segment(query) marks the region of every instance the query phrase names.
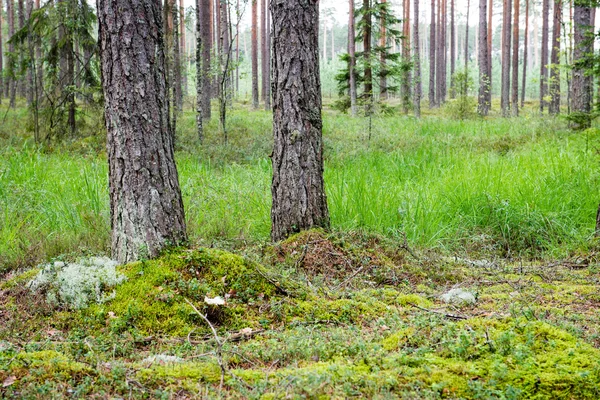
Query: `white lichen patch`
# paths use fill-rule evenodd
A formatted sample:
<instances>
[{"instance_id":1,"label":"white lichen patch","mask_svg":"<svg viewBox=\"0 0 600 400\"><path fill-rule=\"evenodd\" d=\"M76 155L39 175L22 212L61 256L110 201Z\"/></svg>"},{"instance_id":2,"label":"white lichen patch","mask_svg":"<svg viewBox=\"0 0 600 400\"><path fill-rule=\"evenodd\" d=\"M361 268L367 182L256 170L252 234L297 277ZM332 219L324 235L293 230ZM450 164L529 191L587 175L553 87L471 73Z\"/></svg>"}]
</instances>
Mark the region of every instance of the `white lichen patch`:
<instances>
[{"instance_id":1,"label":"white lichen patch","mask_svg":"<svg viewBox=\"0 0 600 400\"><path fill-rule=\"evenodd\" d=\"M181 358L174 356L162 354L156 354L158 355L153 355L146 358L141 363L148 366L156 364L161 365L177 363L182 363L184 360Z\"/></svg>"},{"instance_id":2,"label":"white lichen patch","mask_svg":"<svg viewBox=\"0 0 600 400\"><path fill-rule=\"evenodd\" d=\"M92 257L90 258L82 259L75 263L57 262L43 265L41 270L34 279L29 282L28 286L31 291L38 293L42 292L46 293L46 299L49 304L74 309L84 308L91 303L103 303L115 297L114 287L127 278L116 270L118 263L106 257Z\"/></svg>"},{"instance_id":3,"label":"white lichen patch","mask_svg":"<svg viewBox=\"0 0 600 400\"><path fill-rule=\"evenodd\" d=\"M475 295L468 291L459 288L457 289L453 289L447 292L440 296L442 300L446 303L457 304L475 304L477 300Z\"/></svg>"}]
</instances>

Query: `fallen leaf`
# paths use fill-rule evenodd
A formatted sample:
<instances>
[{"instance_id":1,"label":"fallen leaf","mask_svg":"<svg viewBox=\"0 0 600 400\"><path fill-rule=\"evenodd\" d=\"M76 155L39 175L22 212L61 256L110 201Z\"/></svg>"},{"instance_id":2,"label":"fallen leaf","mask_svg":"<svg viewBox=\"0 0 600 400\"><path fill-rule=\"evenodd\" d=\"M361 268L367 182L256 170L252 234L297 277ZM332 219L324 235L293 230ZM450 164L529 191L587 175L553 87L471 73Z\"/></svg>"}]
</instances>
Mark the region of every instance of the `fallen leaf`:
<instances>
[{"instance_id":1,"label":"fallen leaf","mask_svg":"<svg viewBox=\"0 0 600 400\"><path fill-rule=\"evenodd\" d=\"M16 381L17 380L16 376L12 375L13 376L10 376L3 381L2 387L6 388L7 387L13 385Z\"/></svg>"}]
</instances>

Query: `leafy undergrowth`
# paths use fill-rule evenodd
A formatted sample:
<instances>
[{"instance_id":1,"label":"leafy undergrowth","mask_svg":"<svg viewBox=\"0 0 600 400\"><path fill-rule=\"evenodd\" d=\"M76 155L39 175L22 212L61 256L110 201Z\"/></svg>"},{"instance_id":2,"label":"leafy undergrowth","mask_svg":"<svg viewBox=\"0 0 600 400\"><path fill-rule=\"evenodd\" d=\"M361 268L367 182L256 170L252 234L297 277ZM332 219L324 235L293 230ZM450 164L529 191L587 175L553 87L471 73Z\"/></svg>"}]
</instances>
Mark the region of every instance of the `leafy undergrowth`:
<instances>
[{"instance_id":1,"label":"leafy undergrowth","mask_svg":"<svg viewBox=\"0 0 600 400\"><path fill-rule=\"evenodd\" d=\"M48 305L44 293L32 293L27 285L38 273L37 269L10 275L0 285L0 398L94 397L101 398L351 398L505 398L509 399L600 398L600 289L597 259L590 257L546 264L442 257L430 252L412 250L402 241L357 234L329 234L310 230L280 244L263 248L248 248L244 257L215 249L173 250L157 260L144 261L118 267L124 278L109 301L78 309ZM440 301L440 295L455 287L476 294L476 304L451 305ZM208 305L206 299L224 298L225 305ZM216 338L201 312L219 334Z\"/></svg>"}]
</instances>

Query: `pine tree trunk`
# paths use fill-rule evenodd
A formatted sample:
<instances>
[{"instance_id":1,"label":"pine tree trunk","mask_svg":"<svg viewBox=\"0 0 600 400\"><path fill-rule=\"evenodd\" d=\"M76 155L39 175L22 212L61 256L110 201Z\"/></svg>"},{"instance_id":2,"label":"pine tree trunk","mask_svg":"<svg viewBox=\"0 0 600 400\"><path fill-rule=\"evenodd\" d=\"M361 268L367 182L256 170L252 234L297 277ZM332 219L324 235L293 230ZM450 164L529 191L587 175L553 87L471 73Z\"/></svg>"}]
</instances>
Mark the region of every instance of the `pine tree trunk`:
<instances>
[{"instance_id":1,"label":"pine tree trunk","mask_svg":"<svg viewBox=\"0 0 600 400\"><path fill-rule=\"evenodd\" d=\"M204 138L203 123L204 114L203 110L205 99L202 92L205 90L206 78L204 69L205 59L205 49L206 45L204 41L206 37L205 32L204 16L207 10L203 9L204 5L204 0L196 0L196 122L198 139L201 144Z\"/></svg>"},{"instance_id":2,"label":"pine tree trunk","mask_svg":"<svg viewBox=\"0 0 600 400\"><path fill-rule=\"evenodd\" d=\"M354 117L357 113L357 98L356 67L356 58L355 43L356 43L354 7L354 0L349 0L349 13L348 36L349 69L349 91L351 107L351 112Z\"/></svg>"},{"instance_id":3,"label":"pine tree trunk","mask_svg":"<svg viewBox=\"0 0 600 400\"><path fill-rule=\"evenodd\" d=\"M372 105L373 95L373 85L372 54L371 44L372 36L372 23L371 4L371 0L363 0L363 21L364 25L363 32L363 39L365 67L364 74L364 96L367 114L370 114Z\"/></svg>"},{"instance_id":4,"label":"pine tree trunk","mask_svg":"<svg viewBox=\"0 0 600 400\"><path fill-rule=\"evenodd\" d=\"M492 58L492 45L493 31L492 27L493 19L493 0L489 0L488 7L488 22L487 26L488 30L487 32L488 62L488 71L489 89L487 95L488 108L491 109L492 105L492 92L493 88L492 73L493 69Z\"/></svg>"},{"instance_id":5,"label":"pine tree trunk","mask_svg":"<svg viewBox=\"0 0 600 400\"><path fill-rule=\"evenodd\" d=\"M187 64L188 64L186 40L186 31L185 14L184 1L180 0L180 16L179 20L180 30L180 44L181 64L182 68L181 72L182 74L182 96L188 95L188 87Z\"/></svg>"},{"instance_id":6,"label":"pine tree trunk","mask_svg":"<svg viewBox=\"0 0 600 400\"><path fill-rule=\"evenodd\" d=\"M519 96L518 89L519 85L518 76L518 72L519 40L519 27L520 5L520 0L513 0L514 2L513 36L513 40L512 69L512 84L511 93L512 97L511 106L512 116L518 116L519 106L518 104L519 100Z\"/></svg>"},{"instance_id":7,"label":"pine tree trunk","mask_svg":"<svg viewBox=\"0 0 600 400\"><path fill-rule=\"evenodd\" d=\"M540 76L540 112L543 112L546 105L546 97L548 93L548 52L549 30L549 14L550 0L543 0L542 7L542 34L541 53Z\"/></svg>"},{"instance_id":8,"label":"pine tree trunk","mask_svg":"<svg viewBox=\"0 0 600 400\"><path fill-rule=\"evenodd\" d=\"M431 0L431 15L430 30L429 53L429 89L428 87L429 95L429 107L432 108L436 107L436 96L435 98L436 90L436 73L435 73L437 65L436 60L437 47L436 42L436 15L435 11L436 9L435 4L436 4L435 0Z\"/></svg>"},{"instance_id":9,"label":"pine tree trunk","mask_svg":"<svg viewBox=\"0 0 600 400\"><path fill-rule=\"evenodd\" d=\"M489 59L487 52L488 48L487 41L487 20L488 16L487 9L487 0L479 0L479 54L478 58L479 64L479 86L478 109L479 114L483 116L488 115L489 107L488 99L489 83L489 77L488 75L489 69L487 64Z\"/></svg>"},{"instance_id":10,"label":"pine tree trunk","mask_svg":"<svg viewBox=\"0 0 600 400\"><path fill-rule=\"evenodd\" d=\"M450 23L450 76L450 98L453 99L455 98L455 89L454 76L455 72L456 50L456 43L455 20L455 0L451 0Z\"/></svg>"},{"instance_id":11,"label":"pine tree trunk","mask_svg":"<svg viewBox=\"0 0 600 400\"><path fill-rule=\"evenodd\" d=\"M173 67L173 74L174 80L173 85L173 92L175 103L174 113L180 113L183 109L183 83L182 72L181 53L179 33L179 16L180 12L176 0L172 0L171 8L173 24L173 30L172 34L173 38L173 58L174 62ZM175 132L175 127L173 129Z\"/></svg>"},{"instance_id":12,"label":"pine tree trunk","mask_svg":"<svg viewBox=\"0 0 600 400\"><path fill-rule=\"evenodd\" d=\"M237 0L236 11L237 18L236 23L236 64L235 75L236 99L239 95L240 91L239 81L240 59L240 26L239 15L241 11L240 6L240 0Z\"/></svg>"},{"instance_id":13,"label":"pine tree trunk","mask_svg":"<svg viewBox=\"0 0 600 400\"><path fill-rule=\"evenodd\" d=\"M270 66L271 55L270 48L270 25L269 27L270 13L269 8L266 4L266 0L263 0L263 8L264 16L262 16L263 25L262 36L262 59L263 93L263 99L266 111L271 111L271 100L270 85L271 87Z\"/></svg>"},{"instance_id":14,"label":"pine tree trunk","mask_svg":"<svg viewBox=\"0 0 600 400\"><path fill-rule=\"evenodd\" d=\"M413 57L414 79L413 105L414 113L417 118L420 118L421 114L421 101L422 93L421 72L420 49L419 24L419 0L414 0L413 35ZM452 0L453 5L454 0Z\"/></svg>"},{"instance_id":15,"label":"pine tree trunk","mask_svg":"<svg viewBox=\"0 0 600 400\"><path fill-rule=\"evenodd\" d=\"M109 179L112 237L112 257L124 264L144 257L156 257L166 245L176 245L186 241L186 232L183 206L174 157L173 143L169 125L169 104L166 86L161 0L144 1L138 0L98 0L99 36L108 141Z\"/></svg>"},{"instance_id":16,"label":"pine tree trunk","mask_svg":"<svg viewBox=\"0 0 600 400\"><path fill-rule=\"evenodd\" d=\"M525 107L524 106L526 87L526 75L528 63L528 54L529 32L529 12L530 0L525 0L526 4L525 23L524 41L523 54L523 68L522 77L521 100L521 108Z\"/></svg>"},{"instance_id":17,"label":"pine tree trunk","mask_svg":"<svg viewBox=\"0 0 600 400\"><path fill-rule=\"evenodd\" d=\"M272 3L273 33L273 109L274 117L273 124L274 138L272 196L272 241L279 241L296 232L314 227L329 228L329 217L323 179L323 160L321 87L319 73L318 0L287 0Z\"/></svg>"},{"instance_id":18,"label":"pine tree trunk","mask_svg":"<svg viewBox=\"0 0 600 400\"><path fill-rule=\"evenodd\" d=\"M469 18L470 4L470 0L467 0L466 22L465 37L465 42L464 63L464 68L465 74L468 74L469 44L469 22L468 24Z\"/></svg>"},{"instance_id":19,"label":"pine tree trunk","mask_svg":"<svg viewBox=\"0 0 600 400\"><path fill-rule=\"evenodd\" d=\"M571 89L572 109L573 113L580 113L589 114L591 110L591 102L592 84L591 77L586 76L585 69L582 65L587 54L591 54L593 50L592 42L590 39L591 31L590 27L591 15L591 8L575 5L574 12L574 43L573 66L573 76ZM589 120L581 118L577 118L578 122L577 129L584 129L590 126Z\"/></svg>"},{"instance_id":20,"label":"pine tree trunk","mask_svg":"<svg viewBox=\"0 0 600 400\"><path fill-rule=\"evenodd\" d=\"M4 9L2 1L0 0L0 103L1 105L5 94L4 74L3 43L3 37L4 39L3 30L3 21Z\"/></svg>"},{"instance_id":21,"label":"pine tree trunk","mask_svg":"<svg viewBox=\"0 0 600 400\"><path fill-rule=\"evenodd\" d=\"M260 26L261 26L260 36L261 46L261 85L262 83L261 92L261 99L265 105L265 109L269 109L267 102L269 81L268 74L268 65L269 59L267 47L267 34L266 17L267 11L266 0L261 0Z\"/></svg>"},{"instance_id":22,"label":"pine tree trunk","mask_svg":"<svg viewBox=\"0 0 600 400\"><path fill-rule=\"evenodd\" d=\"M23 29L25 20L25 11L24 0L18 0L17 2L18 6L17 10L18 22L18 30ZM26 97L26 87L25 83L23 79L19 79L18 83L18 95L22 98ZM19 51L18 60L19 58L19 64L23 64L23 56L21 51Z\"/></svg>"},{"instance_id":23,"label":"pine tree trunk","mask_svg":"<svg viewBox=\"0 0 600 400\"><path fill-rule=\"evenodd\" d=\"M259 109L259 95L258 72L258 27L258 0L252 0L251 33L252 38L251 41L251 45L252 79L252 104L254 109Z\"/></svg>"},{"instance_id":24,"label":"pine tree trunk","mask_svg":"<svg viewBox=\"0 0 600 400\"><path fill-rule=\"evenodd\" d=\"M380 19L380 39L379 46L384 49L387 45L386 15L383 12ZM387 99L387 78L385 72L380 75L380 80L379 84L380 88L380 96L382 100ZM380 55L380 63L382 72L386 71L386 63L385 50ZM406 4L407 0L403 0L404 10L406 13ZM405 26L407 22L405 18L403 22L404 26L403 28L405 32L406 30ZM406 45L406 37L402 37L403 45ZM409 90L408 85L403 85L403 90ZM381 0L381 4L385 4L388 0ZM404 112L407 113L406 107L404 107ZM403 49L403 55L405 55L404 48Z\"/></svg>"},{"instance_id":25,"label":"pine tree trunk","mask_svg":"<svg viewBox=\"0 0 600 400\"><path fill-rule=\"evenodd\" d=\"M442 77L441 82L442 102L445 103L447 94L447 30L447 0L442 0L442 27L441 44L442 50L441 54L442 60L442 67L441 71Z\"/></svg>"},{"instance_id":26,"label":"pine tree trunk","mask_svg":"<svg viewBox=\"0 0 600 400\"><path fill-rule=\"evenodd\" d=\"M201 92L197 92L197 95L201 95L199 99L200 103L199 105L202 112L203 120L207 121L211 119L212 111L211 113L212 84L211 69L213 45L213 30L212 7L212 0L197 0L200 9L197 13L200 20L200 38L196 40L201 40L202 44L201 48L202 56L200 67L200 71L202 79ZM200 130L200 125L197 126Z\"/></svg>"},{"instance_id":27,"label":"pine tree trunk","mask_svg":"<svg viewBox=\"0 0 600 400\"><path fill-rule=\"evenodd\" d=\"M511 48L511 18L512 4L511 0L504 0L503 5L503 26L502 31L503 35L502 40L502 66L501 99L501 105L502 115L507 118L510 114L510 88Z\"/></svg>"},{"instance_id":28,"label":"pine tree trunk","mask_svg":"<svg viewBox=\"0 0 600 400\"><path fill-rule=\"evenodd\" d=\"M7 0L7 11L8 33L10 39L15 33L15 23L14 19L15 15L14 10L14 0ZM10 77L9 80L9 91L8 95L10 96L10 107L15 109L16 105L16 94L17 84L14 78ZM8 51L13 55L15 51L15 46L13 42L9 42L8 47ZM16 66L12 57L9 60L9 70L15 70Z\"/></svg>"},{"instance_id":29,"label":"pine tree trunk","mask_svg":"<svg viewBox=\"0 0 600 400\"><path fill-rule=\"evenodd\" d=\"M560 72L559 67L560 59L560 40L562 16L562 0L554 0L553 31L551 57L551 62L549 88L551 99L549 106L549 114L554 115L558 114L560 111Z\"/></svg>"},{"instance_id":30,"label":"pine tree trunk","mask_svg":"<svg viewBox=\"0 0 600 400\"><path fill-rule=\"evenodd\" d=\"M443 55L443 48L442 25L442 8L443 0L438 0L437 5L437 15L436 28L437 26L436 41L436 105L440 107L443 103L442 82L444 77L442 71L445 67Z\"/></svg>"}]
</instances>

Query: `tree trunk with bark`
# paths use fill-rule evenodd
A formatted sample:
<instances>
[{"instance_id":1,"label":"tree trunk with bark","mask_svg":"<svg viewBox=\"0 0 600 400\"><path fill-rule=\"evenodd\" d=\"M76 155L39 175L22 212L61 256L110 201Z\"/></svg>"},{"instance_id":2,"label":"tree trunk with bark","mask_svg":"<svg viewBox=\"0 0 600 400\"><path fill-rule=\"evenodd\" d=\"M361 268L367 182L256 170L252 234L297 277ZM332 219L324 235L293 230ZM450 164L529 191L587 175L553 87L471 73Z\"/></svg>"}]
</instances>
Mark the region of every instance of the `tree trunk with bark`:
<instances>
[{"instance_id":1,"label":"tree trunk with bark","mask_svg":"<svg viewBox=\"0 0 600 400\"><path fill-rule=\"evenodd\" d=\"M263 24L261 44L262 56L263 92L263 99L265 106L265 110L270 111L271 109L271 96L270 89L271 85L270 68L271 55L270 48L270 28L269 19L270 13L269 8L266 4L267 0L263 0L263 10L265 15L262 18Z\"/></svg>"},{"instance_id":2,"label":"tree trunk with bark","mask_svg":"<svg viewBox=\"0 0 600 400\"><path fill-rule=\"evenodd\" d=\"M371 0L363 0L363 10L364 26L363 31L364 61L365 65L364 76L364 97L367 113L370 114L371 112L373 97L373 80L372 57L372 23Z\"/></svg>"},{"instance_id":3,"label":"tree trunk with bark","mask_svg":"<svg viewBox=\"0 0 600 400\"><path fill-rule=\"evenodd\" d=\"M196 0L196 122L198 139L201 144L204 138L203 128L204 108L206 99L203 94L207 83L204 67L205 61L205 49L206 43L203 41L206 39L205 30L206 30L204 16L207 9L203 9L204 5L204 0Z\"/></svg>"},{"instance_id":4,"label":"tree trunk with bark","mask_svg":"<svg viewBox=\"0 0 600 400\"><path fill-rule=\"evenodd\" d=\"M451 0L450 23L450 86L450 98L454 99L456 94L455 91L454 75L455 73L456 51L456 44L455 11L455 0Z\"/></svg>"},{"instance_id":5,"label":"tree trunk with bark","mask_svg":"<svg viewBox=\"0 0 600 400\"><path fill-rule=\"evenodd\" d=\"M554 0L553 31L551 57L550 63L551 61L549 88L551 99L548 109L549 109L549 114L554 115L558 114L560 111L560 99L561 95L560 82L560 71L559 67L560 61L560 41L562 17L562 0Z\"/></svg>"},{"instance_id":6,"label":"tree trunk with bark","mask_svg":"<svg viewBox=\"0 0 600 400\"><path fill-rule=\"evenodd\" d=\"M144 1L138 0L98 0L99 36L108 141L109 179L112 237L112 256L122 264L146 257L156 257L165 246L181 244L187 240L183 205L174 158L173 142L169 124L169 103L166 85L161 0Z\"/></svg>"},{"instance_id":7,"label":"tree trunk with bark","mask_svg":"<svg viewBox=\"0 0 600 400\"><path fill-rule=\"evenodd\" d=\"M2 1L0 0L0 104L2 104L3 98L5 94L4 76L4 72L3 45L3 19L4 9Z\"/></svg>"},{"instance_id":8,"label":"tree trunk with bark","mask_svg":"<svg viewBox=\"0 0 600 400\"><path fill-rule=\"evenodd\" d=\"M207 121L211 119L212 78L211 70L213 43L213 27L212 4L212 0L197 0L200 10L197 10L197 16L200 20L200 38L196 38L201 41L201 63L199 66L202 79L201 91L196 95L200 94L199 105L202 112L203 120Z\"/></svg>"},{"instance_id":9,"label":"tree trunk with bark","mask_svg":"<svg viewBox=\"0 0 600 400\"><path fill-rule=\"evenodd\" d=\"M431 0L431 15L430 30L429 53L429 107L432 108L436 107L436 72L436 55L437 51L436 38L436 15L435 11L436 9L435 4L436 4L435 0Z\"/></svg>"},{"instance_id":10,"label":"tree trunk with bark","mask_svg":"<svg viewBox=\"0 0 600 400\"><path fill-rule=\"evenodd\" d=\"M380 37L379 46L384 49L387 45L386 17L384 12L380 17ZM379 83L380 89L380 96L382 100L387 99L387 77L385 74L381 74ZM384 70L386 69L386 65L385 50L380 55L380 61L381 69ZM403 22L403 31L406 32L406 26L407 22L406 19ZM402 90L409 90L408 84L404 85L404 80ZM406 14L406 4L407 0L403 0L404 6L404 11ZM404 46L406 45L406 37L403 37L402 41ZM381 4L385 4L388 0L381 0ZM403 57L405 56L404 47L403 48ZM406 114L406 106L404 111Z\"/></svg>"},{"instance_id":11,"label":"tree trunk with bark","mask_svg":"<svg viewBox=\"0 0 600 400\"><path fill-rule=\"evenodd\" d=\"M583 65L586 56L592 53L593 49L593 42L591 38L592 33L590 24L591 20L591 8L575 5L574 12L574 42L573 65L573 74L571 90L572 106L572 112L590 115L592 99L592 82L591 77L586 76L586 71ZM591 121L586 118L578 118L577 129L584 129L589 127Z\"/></svg>"},{"instance_id":12,"label":"tree trunk with bark","mask_svg":"<svg viewBox=\"0 0 600 400\"><path fill-rule=\"evenodd\" d=\"M512 116L518 116L519 106L518 104L519 100L519 90L518 71L519 63L518 65L519 45L519 28L520 6L520 0L514 0L514 9L513 32L513 49L512 60L512 82L511 93L512 97L511 106Z\"/></svg>"},{"instance_id":13,"label":"tree trunk with bark","mask_svg":"<svg viewBox=\"0 0 600 400\"><path fill-rule=\"evenodd\" d=\"M8 34L10 39L15 33L15 23L14 19L15 15L14 10L14 0L7 0L7 12ZM8 95L10 98L10 107L15 109L16 103L16 82L14 78L10 77L9 80L9 91ZM8 47L8 51L12 54L15 50L15 46L13 42L9 42ZM15 68L14 61L11 56L9 59L9 69L14 71Z\"/></svg>"},{"instance_id":14,"label":"tree trunk with bark","mask_svg":"<svg viewBox=\"0 0 600 400\"><path fill-rule=\"evenodd\" d=\"M549 30L549 16L550 0L543 0L542 7L542 26L541 53L540 76L540 112L543 112L546 105L546 97L548 93L548 52Z\"/></svg>"},{"instance_id":15,"label":"tree trunk with bark","mask_svg":"<svg viewBox=\"0 0 600 400\"><path fill-rule=\"evenodd\" d=\"M279 241L296 232L314 227L329 228L329 217L323 179L322 109L321 86L319 72L318 19L318 0L285 0L271 3L273 23L273 111L274 115L273 126L274 135L272 197L272 241Z\"/></svg>"},{"instance_id":16,"label":"tree trunk with bark","mask_svg":"<svg viewBox=\"0 0 600 400\"><path fill-rule=\"evenodd\" d=\"M436 96L436 105L441 106L444 102L443 95L442 82L444 78L442 71L445 67L443 54L444 50L443 36L442 17L442 5L444 0L438 0L437 5L437 18L436 25L437 29L436 38Z\"/></svg>"},{"instance_id":17,"label":"tree trunk with bark","mask_svg":"<svg viewBox=\"0 0 600 400\"><path fill-rule=\"evenodd\" d=\"M413 53L414 77L413 86L414 90L413 95L413 105L414 113L417 118L420 118L421 114L421 101L422 93L421 72L420 49L419 24L419 0L414 0L413 35Z\"/></svg>"},{"instance_id":18,"label":"tree trunk with bark","mask_svg":"<svg viewBox=\"0 0 600 400\"><path fill-rule=\"evenodd\" d=\"M464 69L466 74L468 74L469 44L469 22L468 24L469 18L470 4L470 0L467 0L466 22L465 37L465 41L464 62Z\"/></svg>"},{"instance_id":19,"label":"tree trunk with bark","mask_svg":"<svg viewBox=\"0 0 600 400\"><path fill-rule=\"evenodd\" d=\"M356 44L355 21L355 7L354 0L349 0L349 13L348 36L349 71L349 91L351 106L351 112L354 117L357 113L357 94L356 71Z\"/></svg>"},{"instance_id":20,"label":"tree trunk with bark","mask_svg":"<svg viewBox=\"0 0 600 400\"><path fill-rule=\"evenodd\" d=\"M503 16L502 39L502 68L501 91L501 105L502 115L507 118L510 114L510 88L511 48L511 18L512 4L511 0L504 0L503 5Z\"/></svg>"},{"instance_id":21,"label":"tree trunk with bark","mask_svg":"<svg viewBox=\"0 0 600 400\"><path fill-rule=\"evenodd\" d=\"M187 67L188 61L186 45L186 31L185 14L184 1L180 0L180 16L179 20L180 32L180 46L181 62L182 84L182 96L187 95L188 91L188 86Z\"/></svg>"},{"instance_id":22,"label":"tree trunk with bark","mask_svg":"<svg viewBox=\"0 0 600 400\"><path fill-rule=\"evenodd\" d=\"M489 0L488 7L488 20L487 29L488 27L487 35L488 57L488 71L489 89L487 94L488 108L491 109L492 105L492 91L493 87L492 74L493 69L492 58L492 44L493 32L492 28L493 18L493 0Z\"/></svg>"},{"instance_id":23,"label":"tree trunk with bark","mask_svg":"<svg viewBox=\"0 0 600 400\"><path fill-rule=\"evenodd\" d=\"M257 34L258 26L258 0L252 0L251 30L251 34L252 38L251 42L251 46L252 80L252 104L254 109L259 109L259 95L258 72L258 32Z\"/></svg>"},{"instance_id":24,"label":"tree trunk with bark","mask_svg":"<svg viewBox=\"0 0 600 400\"><path fill-rule=\"evenodd\" d=\"M267 5L266 0L261 0L260 31L261 53L261 99L265 105L265 110L270 108L267 103L268 94L269 90L268 64L269 60L267 44L267 34L268 30L266 24Z\"/></svg>"},{"instance_id":25,"label":"tree trunk with bark","mask_svg":"<svg viewBox=\"0 0 600 400\"><path fill-rule=\"evenodd\" d=\"M176 0L172 0L171 9L173 25L173 30L172 34L173 44L172 43L173 51L173 94L175 105L173 112L175 121L176 121L176 113L182 112L183 108L183 85L182 70L181 53L179 33L179 16L180 12ZM173 129L175 132L175 123Z\"/></svg>"},{"instance_id":26,"label":"tree trunk with bark","mask_svg":"<svg viewBox=\"0 0 600 400\"><path fill-rule=\"evenodd\" d=\"M525 0L526 4L525 19L524 44L523 53L523 68L522 77L521 100L521 108L525 107L524 106L526 87L526 81L528 61L528 54L529 32L529 12L530 0Z\"/></svg>"},{"instance_id":27,"label":"tree trunk with bark","mask_svg":"<svg viewBox=\"0 0 600 400\"><path fill-rule=\"evenodd\" d=\"M488 16L487 9L487 0L479 0L479 53L478 57L479 65L479 85L478 108L478 113L483 116L488 115L489 109L488 97L489 85L489 77L488 75L489 69L487 64L489 59L487 52L488 48L487 43L487 20Z\"/></svg>"}]
</instances>

